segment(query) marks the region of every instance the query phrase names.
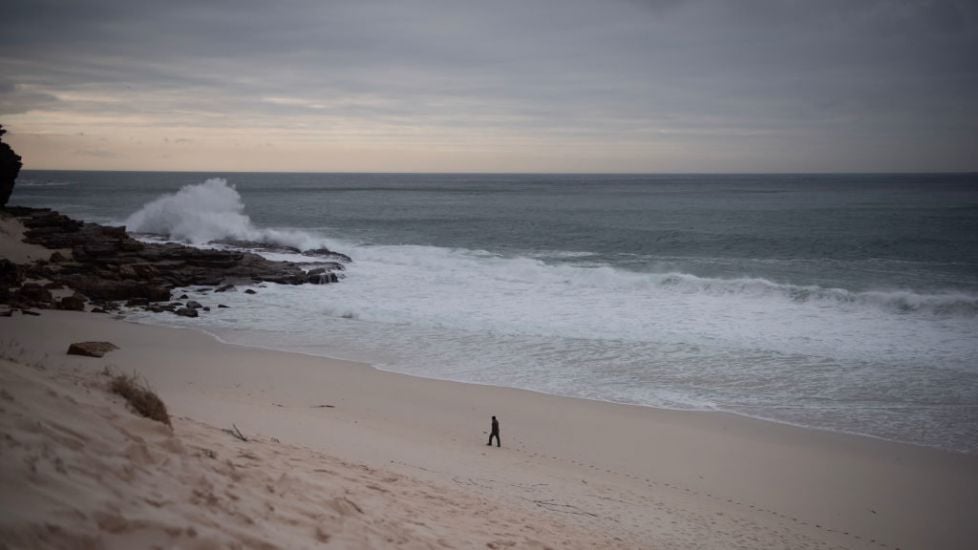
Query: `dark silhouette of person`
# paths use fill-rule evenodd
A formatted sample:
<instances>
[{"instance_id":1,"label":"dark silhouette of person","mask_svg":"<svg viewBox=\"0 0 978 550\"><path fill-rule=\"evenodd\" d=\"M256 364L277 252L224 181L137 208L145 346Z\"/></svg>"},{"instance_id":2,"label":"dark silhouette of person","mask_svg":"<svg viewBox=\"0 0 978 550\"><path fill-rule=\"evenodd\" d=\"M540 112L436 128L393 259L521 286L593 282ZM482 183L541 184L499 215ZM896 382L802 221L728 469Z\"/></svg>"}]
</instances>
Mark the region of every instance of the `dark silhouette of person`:
<instances>
[{"instance_id":1,"label":"dark silhouette of person","mask_svg":"<svg viewBox=\"0 0 978 550\"><path fill-rule=\"evenodd\" d=\"M487 446L491 446L493 438L494 436L496 440L497 447L501 447L499 432L499 423L496 417L492 415L491 426L491 431L489 439Z\"/></svg>"}]
</instances>

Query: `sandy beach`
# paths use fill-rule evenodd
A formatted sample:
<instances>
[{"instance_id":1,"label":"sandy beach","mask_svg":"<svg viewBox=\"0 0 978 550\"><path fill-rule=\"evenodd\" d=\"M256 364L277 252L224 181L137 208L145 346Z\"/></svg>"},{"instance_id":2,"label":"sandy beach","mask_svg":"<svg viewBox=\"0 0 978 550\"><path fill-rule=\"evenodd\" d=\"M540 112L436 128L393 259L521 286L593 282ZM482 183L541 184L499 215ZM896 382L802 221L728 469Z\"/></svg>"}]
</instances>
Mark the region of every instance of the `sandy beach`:
<instances>
[{"instance_id":1,"label":"sandy beach","mask_svg":"<svg viewBox=\"0 0 978 550\"><path fill-rule=\"evenodd\" d=\"M978 0L852 2L629 0L177 2L1 0L0 49L0 550L267 549L978 550L978 55Z\"/></svg>"},{"instance_id":2,"label":"sandy beach","mask_svg":"<svg viewBox=\"0 0 978 550\"><path fill-rule=\"evenodd\" d=\"M15 315L0 320L4 384L3 511L0 538L15 547L46 541L69 547L83 540L100 547L201 542L262 546L411 547L832 548L970 548L978 538L978 527L969 519L978 502L977 457L849 435L810 430L719 413L680 412L550 396L517 390L423 379L379 371L364 364L224 344L209 335L190 330L140 325L88 313L45 311L38 317ZM176 418L173 431L127 412L121 401L102 391L105 369L144 376ZM70 342L107 339L121 348L99 359L64 355ZM493 413L500 418L503 448L484 446ZM106 469L129 471L124 481L103 482ZM250 440L242 443L222 430L234 425ZM213 492L199 496L201 478Z\"/></svg>"}]
</instances>

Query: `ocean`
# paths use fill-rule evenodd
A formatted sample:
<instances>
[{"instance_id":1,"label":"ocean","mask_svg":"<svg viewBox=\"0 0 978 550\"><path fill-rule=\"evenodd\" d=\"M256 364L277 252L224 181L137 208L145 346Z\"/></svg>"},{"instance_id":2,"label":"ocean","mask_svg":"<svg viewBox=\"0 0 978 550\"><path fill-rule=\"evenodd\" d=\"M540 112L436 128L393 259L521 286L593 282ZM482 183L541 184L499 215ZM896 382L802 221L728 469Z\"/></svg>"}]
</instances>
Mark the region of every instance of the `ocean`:
<instances>
[{"instance_id":1,"label":"ocean","mask_svg":"<svg viewBox=\"0 0 978 550\"><path fill-rule=\"evenodd\" d=\"M10 204L51 207L79 219L125 226L147 237L202 245L233 238L310 248L325 246L353 257L340 285L266 286L257 293L190 294L204 304L228 304L196 319L149 313L131 314L133 321L201 328L229 342L365 361L382 369L426 377L528 389L553 394L674 409L712 410L965 452L978 452L978 174L798 175L573 175L169 173L24 171ZM310 262L308 257L277 251L269 257Z\"/></svg>"}]
</instances>

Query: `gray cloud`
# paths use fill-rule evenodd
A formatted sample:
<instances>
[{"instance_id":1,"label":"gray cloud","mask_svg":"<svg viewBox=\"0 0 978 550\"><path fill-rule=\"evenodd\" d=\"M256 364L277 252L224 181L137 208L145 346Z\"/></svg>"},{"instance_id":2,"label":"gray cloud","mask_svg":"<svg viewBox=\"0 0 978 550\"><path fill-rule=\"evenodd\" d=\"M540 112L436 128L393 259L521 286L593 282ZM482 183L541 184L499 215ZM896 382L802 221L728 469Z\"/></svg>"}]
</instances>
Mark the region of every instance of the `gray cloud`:
<instances>
[{"instance_id":1,"label":"gray cloud","mask_svg":"<svg viewBox=\"0 0 978 550\"><path fill-rule=\"evenodd\" d=\"M127 1L67 2L13 0L5 3L0 32L0 115L62 109L101 116L152 115L183 126L232 127L246 119L251 126L322 128L337 119L384 126L394 142L420 126L455 136L468 131L590 142L611 149L626 143L636 151L672 142L689 157L740 158L755 170L816 169L978 169L978 15L972 2L892 0L843 1L747 0L740 2L689 0L418 2L219 1L147 3ZM98 100L100 95L131 99L127 101Z\"/></svg>"}]
</instances>

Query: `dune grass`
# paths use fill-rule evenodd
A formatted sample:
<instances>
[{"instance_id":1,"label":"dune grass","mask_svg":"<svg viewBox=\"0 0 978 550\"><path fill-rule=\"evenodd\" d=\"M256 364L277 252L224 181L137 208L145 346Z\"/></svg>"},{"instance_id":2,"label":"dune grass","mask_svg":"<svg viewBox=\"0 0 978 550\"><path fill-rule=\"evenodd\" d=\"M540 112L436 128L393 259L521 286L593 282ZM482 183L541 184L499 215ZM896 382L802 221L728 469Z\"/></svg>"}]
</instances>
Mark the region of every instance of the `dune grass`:
<instances>
[{"instance_id":1,"label":"dune grass","mask_svg":"<svg viewBox=\"0 0 978 550\"><path fill-rule=\"evenodd\" d=\"M137 413L143 416L160 422L172 427L171 421L165 405L159 397L143 382L138 379L135 374L131 375L120 374L112 377L109 388L111 392L122 396Z\"/></svg>"}]
</instances>

